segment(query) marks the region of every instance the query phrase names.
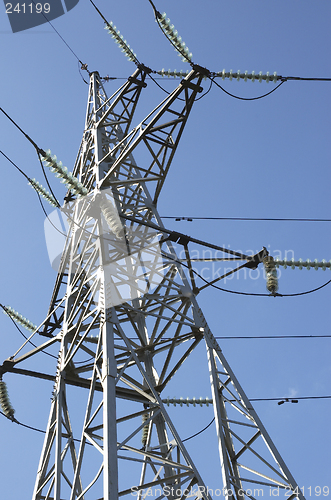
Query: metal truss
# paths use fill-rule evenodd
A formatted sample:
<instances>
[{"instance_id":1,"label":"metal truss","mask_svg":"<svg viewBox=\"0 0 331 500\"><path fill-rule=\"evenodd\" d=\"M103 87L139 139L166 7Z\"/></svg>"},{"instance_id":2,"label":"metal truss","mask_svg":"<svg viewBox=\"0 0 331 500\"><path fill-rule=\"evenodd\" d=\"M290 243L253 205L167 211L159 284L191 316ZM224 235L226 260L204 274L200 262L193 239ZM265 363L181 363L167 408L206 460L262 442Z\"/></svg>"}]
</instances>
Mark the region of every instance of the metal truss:
<instances>
[{"instance_id":1,"label":"metal truss","mask_svg":"<svg viewBox=\"0 0 331 500\"><path fill-rule=\"evenodd\" d=\"M184 245L189 263L187 240L173 234L166 235L156 208L156 203L196 96L201 90L202 74L193 69L177 88L138 125L129 131L141 91L146 86L144 69L139 69L111 98L107 98L97 73L91 75L85 130L73 173L89 190L89 195L66 205L70 228L43 333L51 338L40 348L6 362L1 370L54 379L54 387L50 414L32 500L111 500L136 497L141 500L149 496L160 499L212 498L167 412L161 394L202 339L206 342L223 482L224 496L228 499L254 498L254 487L279 487L290 493L288 498L304 498L227 363L196 301L193 275L187 278L173 247L173 240ZM17 364L54 342L60 343L57 371L54 377L17 368ZM249 268L258 263L250 257L240 256Z\"/></svg>"}]
</instances>

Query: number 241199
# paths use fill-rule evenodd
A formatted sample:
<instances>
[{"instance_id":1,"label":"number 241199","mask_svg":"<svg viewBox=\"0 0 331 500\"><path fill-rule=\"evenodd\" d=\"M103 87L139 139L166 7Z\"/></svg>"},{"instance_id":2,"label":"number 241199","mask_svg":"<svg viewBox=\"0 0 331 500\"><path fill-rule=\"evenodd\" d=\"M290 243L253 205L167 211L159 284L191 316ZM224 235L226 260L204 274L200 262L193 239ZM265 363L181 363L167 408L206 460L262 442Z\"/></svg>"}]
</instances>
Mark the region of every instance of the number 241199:
<instances>
[{"instance_id":1,"label":"number 241199","mask_svg":"<svg viewBox=\"0 0 331 500\"><path fill-rule=\"evenodd\" d=\"M21 4L17 3L14 8L12 3L7 3L6 6L6 12L7 14L11 14L15 12L18 13L33 13L33 9L35 8L35 12L38 14L44 12L42 13L48 14L50 11L50 4L48 3L43 4L39 3L33 4L35 3L31 3L26 5L25 3Z\"/></svg>"}]
</instances>

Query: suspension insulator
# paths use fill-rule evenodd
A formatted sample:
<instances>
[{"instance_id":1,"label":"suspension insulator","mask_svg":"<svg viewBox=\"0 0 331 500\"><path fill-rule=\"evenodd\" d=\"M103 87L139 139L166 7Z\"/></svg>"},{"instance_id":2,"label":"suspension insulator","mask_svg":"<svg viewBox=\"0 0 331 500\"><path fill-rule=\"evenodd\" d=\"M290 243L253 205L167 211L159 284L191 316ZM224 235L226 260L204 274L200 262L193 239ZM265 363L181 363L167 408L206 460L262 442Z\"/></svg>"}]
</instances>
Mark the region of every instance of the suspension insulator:
<instances>
[{"instance_id":1,"label":"suspension insulator","mask_svg":"<svg viewBox=\"0 0 331 500\"><path fill-rule=\"evenodd\" d=\"M51 194L37 181L34 178L29 180L29 185L30 185L45 199L48 203L56 208L60 207L58 203Z\"/></svg>"},{"instance_id":2,"label":"suspension insulator","mask_svg":"<svg viewBox=\"0 0 331 500\"><path fill-rule=\"evenodd\" d=\"M246 82L247 80L251 80L253 82L257 79L260 83L264 80L268 83L271 81L275 83L282 78L280 75L279 77L275 71L272 75L268 71L265 75L262 72L256 73L253 71L249 74L247 70L243 73L238 70L237 72L233 72L231 69L228 73L224 68L223 71L217 72L216 75L217 77L221 77L223 80L228 77L231 81L234 77L238 81L242 79Z\"/></svg>"},{"instance_id":3,"label":"suspension insulator","mask_svg":"<svg viewBox=\"0 0 331 500\"><path fill-rule=\"evenodd\" d=\"M162 77L166 76L170 77L171 76L175 78L177 77L181 78L186 77L189 73L189 71L187 69L186 71L180 70L181 71L173 70L173 71L169 69L170 70L166 70L163 68L162 70L155 72L158 74L162 76Z\"/></svg>"},{"instance_id":4,"label":"suspension insulator","mask_svg":"<svg viewBox=\"0 0 331 500\"><path fill-rule=\"evenodd\" d=\"M5 306L3 309L4 314L6 314L33 334L37 329L38 327L30 321L15 310L9 306Z\"/></svg>"},{"instance_id":5,"label":"suspension insulator","mask_svg":"<svg viewBox=\"0 0 331 500\"><path fill-rule=\"evenodd\" d=\"M63 166L62 162L57 161L56 155L51 156L51 152L52 151L48 150L45 152L45 156L42 156L42 160L45 164L56 176L56 177L61 178L61 182L65 184L74 194L80 197L88 194L88 191L71 172L68 171L67 167Z\"/></svg>"},{"instance_id":6,"label":"suspension insulator","mask_svg":"<svg viewBox=\"0 0 331 500\"><path fill-rule=\"evenodd\" d=\"M312 267L313 268L317 271L320 267L324 272L327 268L331 270L331 261L328 262L324 259L320 262L316 259L312 261L308 259L304 262L301 258L297 261L293 260L295 259L287 260L282 260L276 259L275 262L276 267L282 266L286 269L287 267L291 267L291 269L293 269L297 268L301 271L304 267L305 268L309 271Z\"/></svg>"},{"instance_id":7,"label":"suspension insulator","mask_svg":"<svg viewBox=\"0 0 331 500\"><path fill-rule=\"evenodd\" d=\"M191 61L192 57L192 54L180 36L178 36L178 32L167 16L165 12L162 15L158 14L158 22L166 36L169 38L175 47L179 54L178 55L182 58L183 62Z\"/></svg>"},{"instance_id":8,"label":"suspension insulator","mask_svg":"<svg viewBox=\"0 0 331 500\"><path fill-rule=\"evenodd\" d=\"M272 256L268 255L263 260L263 262L266 274L266 287L268 291L272 294L276 293L278 289L278 278L274 260Z\"/></svg>"},{"instance_id":9,"label":"suspension insulator","mask_svg":"<svg viewBox=\"0 0 331 500\"><path fill-rule=\"evenodd\" d=\"M171 404L175 406L179 403L180 407L181 407L185 405L189 408L189 405L193 405L195 407L199 405L201 407L204 405L208 406L213 404L213 400L208 398L208 397L204 398L200 397L201 398L194 398L196 397L190 398L182 398L184 397L176 398L168 398L161 401L169 406Z\"/></svg>"},{"instance_id":10,"label":"suspension insulator","mask_svg":"<svg viewBox=\"0 0 331 500\"><path fill-rule=\"evenodd\" d=\"M100 203L100 207L103 215L110 229L115 235L117 238L121 238L123 235L123 227L120 220L116 209L108 199L104 198Z\"/></svg>"},{"instance_id":11,"label":"suspension insulator","mask_svg":"<svg viewBox=\"0 0 331 500\"><path fill-rule=\"evenodd\" d=\"M137 65L138 61L136 55L132 50L128 44L114 24L110 21L105 27L105 28L119 46L121 50L129 60L135 62Z\"/></svg>"},{"instance_id":12,"label":"suspension insulator","mask_svg":"<svg viewBox=\"0 0 331 500\"><path fill-rule=\"evenodd\" d=\"M148 424L143 427L142 432L141 443L142 441L143 446L146 446L147 442L149 428L149 424ZM142 415L142 421L143 423L147 421L149 417L149 415L150 414L146 413Z\"/></svg>"},{"instance_id":13,"label":"suspension insulator","mask_svg":"<svg viewBox=\"0 0 331 500\"><path fill-rule=\"evenodd\" d=\"M7 387L4 381L0 380L0 403L2 410L6 417L12 420L13 420L15 411L12 406L9 399L8 394Z\"/></svg>"}]
</instances>

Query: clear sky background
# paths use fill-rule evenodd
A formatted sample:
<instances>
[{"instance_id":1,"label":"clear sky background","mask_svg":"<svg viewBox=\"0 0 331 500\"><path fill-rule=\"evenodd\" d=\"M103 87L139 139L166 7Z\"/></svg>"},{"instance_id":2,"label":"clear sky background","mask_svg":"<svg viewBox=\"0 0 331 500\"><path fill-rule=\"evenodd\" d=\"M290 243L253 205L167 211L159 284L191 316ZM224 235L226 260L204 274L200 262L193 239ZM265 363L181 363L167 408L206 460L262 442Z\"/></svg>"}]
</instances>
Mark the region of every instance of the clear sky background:
<instances>
[{"instance_id":1,"label":"clear sky background","mask_svg":"<svg viewBox=\"0 0 331 500\"><path fill-rule=\"evenodd\" d=\"M157 206L161 216L283 218L330 218L330 82L286 82L270 96L256 101L243 101L232 98L215 86L193 108ZM330 33L331 5L328 0L226 1L156 0L155 5L161 12L165 10L193 54L193 61L213 71L234 70L277 73L285 76L330 77ZM71 171L83 133L88 88L79 74L77 60L48 23L25 32L13 34L3 6L0 15L1 63L1 106L42 149L49 148ZM0 303L11 306L35 323L41 323L46 315L56 275L49 264L43 232L44 216L37 197L24 178L1 155L1 280ZM330 339L219 340L222 349L249 398L274 398L330 395ZM297 297L261 297L233 295L210 288L198 295L198 301L215 336L295 335L330 335L330 285L314 293ZM331 399L316 399L278 406L276 401L255 402L255 408L299 485L304 487L330 486L331 455L330 412ZM213 243L247 253L258 252L264 245L275 257L330 260L330 222L295 222L209 221L178 222L164 219L167 227ZM78 6L52 23L89 70L118 78L104 85L110 96L136 68L127 60L104 29L102 20L87 0L80 0ZM114 22L142 62L153 69L190 69L178 57L157 26L148 0L123 0L119 2L99 0L97 4L107 19ZM23 500L31 497L44 435L10 422L0 415L0 470L2 499ZM18 421L45 430L49 413L52 384L7 373L4 377ZM1 114L1 150L29 175L45 185L36 153L24 136ZM201 342L182 372L182 387L169 387L169 397L211 397L205 349ZM186 444L206 484L215 488L221 485L215 428L211 428ZM331 278L331 270L281 269L279 293L286 294L308 291L320 286ZM183 439L205 427L214 416L211 408L176 408L168 409ZM9 318L0 314L0 362L15 353L23 341ZM221 285L230 290L265 293L265 280L260 272L241 274ZM273 89L273 83L219 81L224 88L237 96L256 97ZM166 94L150 80L143 92L133 125L137 125ZM54 360L42 355L25 365L30 368L55 373ZM66 191L56 178L49 177L58 199L62 200ZM175 87L179 80L165 78L158 82L169 92ZM205 92L210 87L207 80L203 85Z\"/></svg>"}]
</instances>

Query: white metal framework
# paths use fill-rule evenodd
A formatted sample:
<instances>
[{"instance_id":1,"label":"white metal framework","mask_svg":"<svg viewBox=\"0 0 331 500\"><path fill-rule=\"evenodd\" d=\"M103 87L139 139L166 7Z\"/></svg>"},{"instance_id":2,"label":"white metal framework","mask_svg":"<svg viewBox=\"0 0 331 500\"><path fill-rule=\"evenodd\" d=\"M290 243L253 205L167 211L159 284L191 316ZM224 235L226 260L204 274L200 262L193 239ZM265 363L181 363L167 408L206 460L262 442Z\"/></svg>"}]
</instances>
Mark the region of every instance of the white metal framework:
<instances>
[{"instance_id":1,"label":"white metal framework","mask_svg":"<svg viewBox=\"0 0 331 500\"><path fill-rule=\"evenodd\" d=\"M166 98L137 126L131 129L133 115L146 78L145 68L139 68L113 96L107 97L97 73L91 73L85 129L73 173L88 190L90 194L70 203L66 207L70 227L43 333L49 338L43 345L26 355L8 360L4 367L9 371L44 377L17 367L18 363L49 345L59 342L60 346L52 403L32 500L112 500L132 497L133 491L139 500L147 496L159 499L212 498L173 424L162 401L164 390L197 345L203 340L206 344L223 483L219 485L226 499L254 498L254 488L278 487L288 493L287 499L304 498L297 485L225 359L196 301L194 275L187 277L174 251L172 241L177 241L187 249L187 241L178 234L165 235L156 204L179 141L203 78L199 68L192 70ZM249 268L251 257L239 256Z\"/></svg>"}]
</instances>

